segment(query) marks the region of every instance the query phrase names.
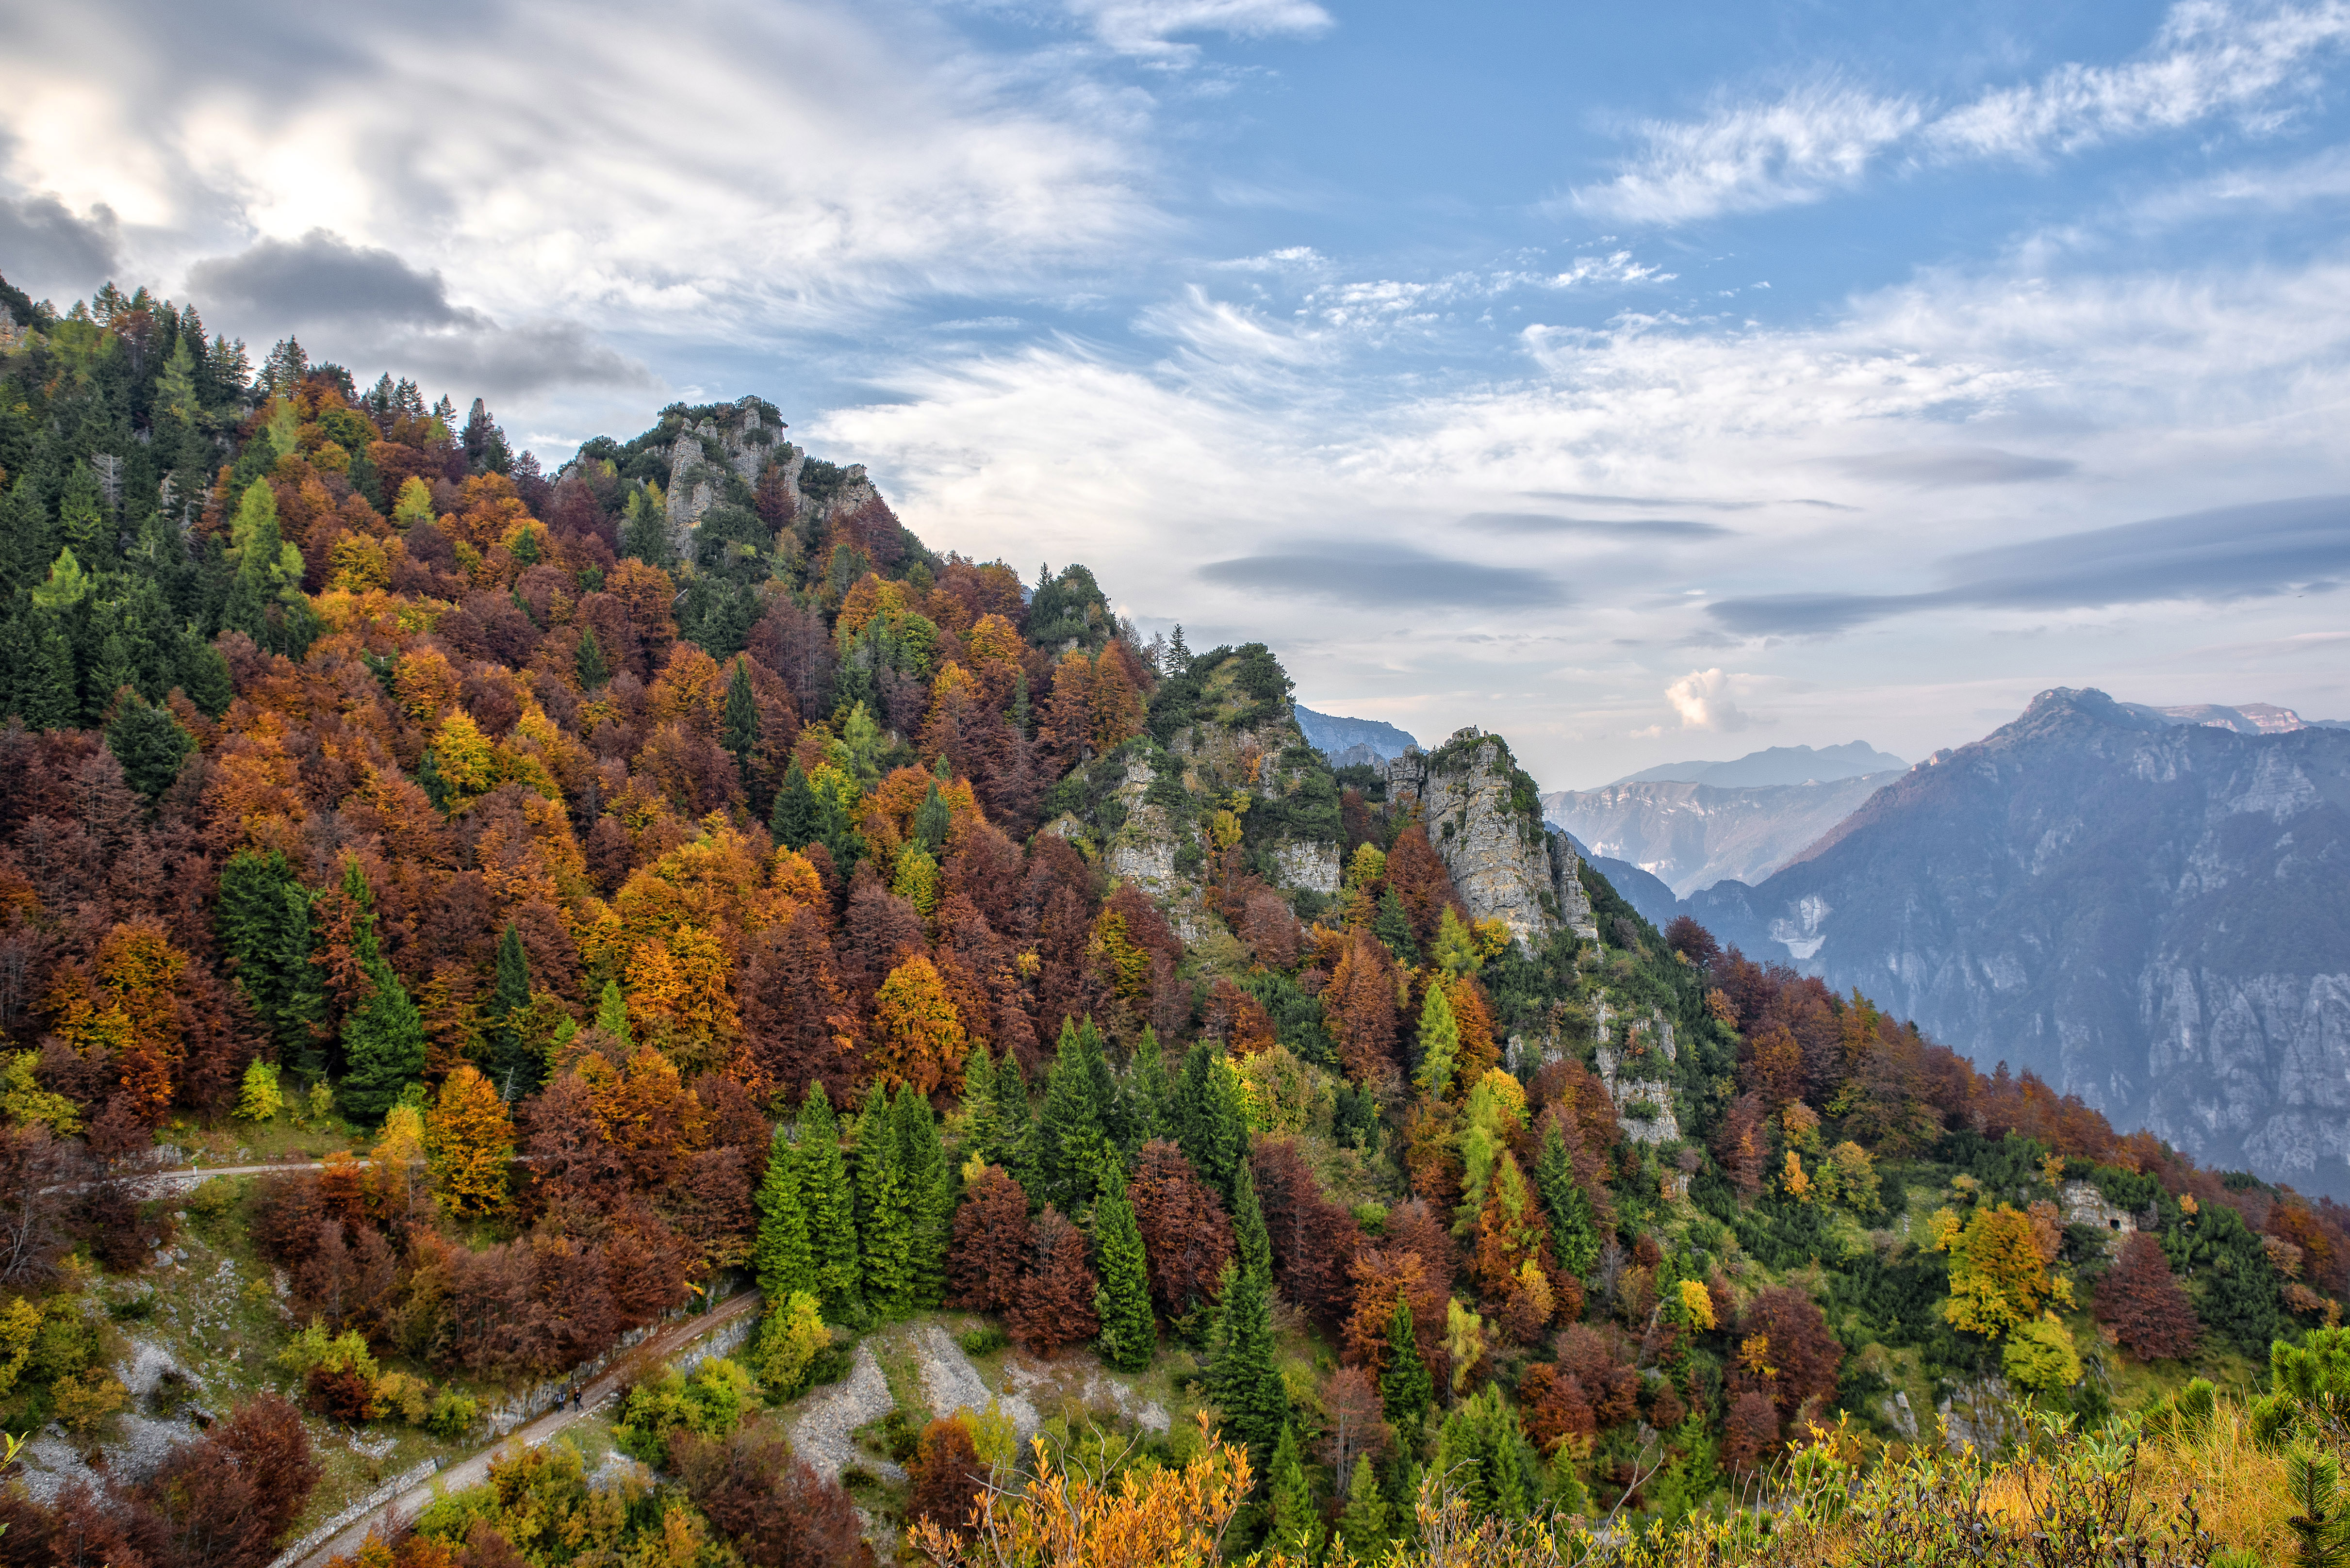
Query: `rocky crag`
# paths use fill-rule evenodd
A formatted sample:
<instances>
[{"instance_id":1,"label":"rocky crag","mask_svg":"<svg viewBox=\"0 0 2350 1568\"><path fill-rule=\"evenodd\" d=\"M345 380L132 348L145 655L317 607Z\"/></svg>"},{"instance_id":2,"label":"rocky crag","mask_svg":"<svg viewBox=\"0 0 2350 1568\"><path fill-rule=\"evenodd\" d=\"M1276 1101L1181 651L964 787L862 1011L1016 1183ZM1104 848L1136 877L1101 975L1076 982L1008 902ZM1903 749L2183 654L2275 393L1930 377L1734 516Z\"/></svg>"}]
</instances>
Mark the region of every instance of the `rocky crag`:
<instances>
[{"instance_id":1,"label":"rocky crag","mask_svg":"<svg viewBox=\"0 0 2350 1568\"><path fill-rule=\"evenodd\" d=\"M1856 986L1984 1066L2003 1060L2077 1095L2121 1127L2146 1126L2206 1165L2240 1166L2305 1189L2350 1198L2350 733L2320 725L2253 732L2133 711L2094 691L2052 690L1986 740L1942 754L1883 789L1798 861L1753 887L1726 881L1684 906L1724 942L1821 976L1839 992Z\"/></svg>"},{"instance_id":2,"label":"rocky crag","mask_svg":"<svg viewBox=\"0 0 2350 1568\"><path fill-rule=\"evenodd\" d=\"M747 396L727 409L704 412L693 423L681 428L667 452L666 519L672 549L681 559L693 559L699 525L713 505L758 487L773 462L791 500L794 516L803 535L819 539L833 514L847 514L880 499L862 464L842 468L812 460L782 434L788 428L773 404Z\"/></svg>"},{"instance_id":3,"label":"rocky crag","mask_svg":"<svg viewBox=\"0 0 2350 1568\"><path fill-rule=\"evenodd\" d=\"M1504 740L1472 728L1461 730L1433 753L1409 750L1384 769L1391 800L1407 806L1417 805L1427 831L1472 917L1502 919L1520 939L1537 945L1563 927L1589 940L1599 935L1580 876L1580 860L1571 841L1544 823L1536 785L1517 765Z\"/></svg>"}]
</instances>

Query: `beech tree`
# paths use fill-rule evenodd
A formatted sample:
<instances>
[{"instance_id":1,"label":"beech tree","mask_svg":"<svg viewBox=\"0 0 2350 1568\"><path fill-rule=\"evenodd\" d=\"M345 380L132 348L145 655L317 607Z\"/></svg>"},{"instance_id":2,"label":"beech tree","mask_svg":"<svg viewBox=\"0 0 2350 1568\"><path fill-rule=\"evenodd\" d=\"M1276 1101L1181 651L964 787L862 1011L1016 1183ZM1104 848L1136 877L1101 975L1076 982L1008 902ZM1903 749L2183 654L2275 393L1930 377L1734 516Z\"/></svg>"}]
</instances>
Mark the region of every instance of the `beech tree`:
<instances>
[{"instance_id":1,"label":"beech tree","mask_svg":"<svg viewBox=\"0 0 2350 1568\"><path fill-rule=\"evenodd\" d=\"M2191 1303L2174 1276L2158 1237L2139 1231L2128 1236L2115 1264L2096 1284L2091 1310L2098 1321L2113 1330L2130 1353L2147 1360L2183 1358L2194 1353L2201 1333Z\"/></svg>"},{"instance_id":2,"label":"beech tree","mask_svg":"<svg viewBox=\"0 0 2350 1568\"><path fill-rule=\"evenodd\" d=\"M1094 1303L1098 1287L1087 1262L1084 1234L1048 1202L1034 1224L1033 1263L1006 1317L1011 1334L1024 1348L1048 1358L1065 1345L1094 1337L1100 1328Z\"/></svg>"},{"instance_id":3,"label":"beech tree","mask_svg":"<svg viewBox=\"0 0 2350 1568\"><path fill-rule=\"evenodd\" d=\"M1214 1194L1197 1179L1183 1154L1172 1144L1159 1139L1144 1145L1128 1189L1145 1249L1151 1293L1160 1311L1170 1320L1182 1320L1214 1298L1222 1272L1234 1251L1231 1224Z\"/></svg>"},{"instance_id":4,"label":"beech tree","mask_svg":"<svg viewBox=\"0 0 2350 1568\"><path fill-rule=\"evenodd\" d=\"M444 1081L425 1126L424 1147L432 1187L451 1210L464 1215L490 1215L504 1207L507 1193L508 1168L515 1153L515 1133L504 1106L487 1079L470 1064L458 1066Z\"/></svg>"}]
</instances>

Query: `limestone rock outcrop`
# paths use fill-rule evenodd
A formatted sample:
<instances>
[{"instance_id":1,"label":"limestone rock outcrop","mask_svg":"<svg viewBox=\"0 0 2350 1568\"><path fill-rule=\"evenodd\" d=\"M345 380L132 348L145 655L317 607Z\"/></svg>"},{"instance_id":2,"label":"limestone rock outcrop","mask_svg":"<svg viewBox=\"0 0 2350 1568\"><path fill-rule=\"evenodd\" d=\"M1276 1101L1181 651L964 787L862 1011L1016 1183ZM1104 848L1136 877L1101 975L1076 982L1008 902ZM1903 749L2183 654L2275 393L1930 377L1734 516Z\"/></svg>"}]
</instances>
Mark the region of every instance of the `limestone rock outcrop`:
<instances>
[{"instance_id":1,"label":"limestone rock outcrop","mask_svg":"<svg viewBox=\"0 0 2350 1568\"><path fill-rule=\"evenodd\" d=\"M1534 781L1518 767L1504 740L1471 728L1459 732L1433 754L1409 750L1386 767L1390 797L1401 805L1418 805L1425 830L1474 919L1501 918L1517 938L1535 945L1563 928L1593 940L1598 933L1581 880L1579 858L1566 836L1546 827Z\"/></svg>"}]
</instances>

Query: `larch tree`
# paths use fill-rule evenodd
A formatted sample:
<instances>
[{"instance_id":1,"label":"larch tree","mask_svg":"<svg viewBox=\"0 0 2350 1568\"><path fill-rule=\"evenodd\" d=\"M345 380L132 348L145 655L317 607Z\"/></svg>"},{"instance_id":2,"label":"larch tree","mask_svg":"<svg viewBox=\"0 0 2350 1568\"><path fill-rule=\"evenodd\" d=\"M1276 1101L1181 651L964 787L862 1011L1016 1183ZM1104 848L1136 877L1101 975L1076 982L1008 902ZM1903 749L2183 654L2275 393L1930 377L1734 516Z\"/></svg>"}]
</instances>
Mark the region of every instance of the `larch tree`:
<instances>
[{"instance_id":1,"label":"larch tree","mask_svg":"<svg viewBox=\"0 0 2350 1568\"><path fill-rule=\"evenodd\" d=\"M1434 1098L1444 1098L1451 1091L1460 1054L1460 1033L1449 998L1442 985L1431 982L1427 989L1418 1031L1418 1063L1413 1075L1414 1086L1422 1094Z\"/></svg>"},{"instance_id":2,"label":"larch tree","mask_svg":"<svg viewBox=\"0 0 2350 1568\"><path fill-rule=\"evenodd\" d=\"M1104 1362L1120 1371L1139 1372L1149 1366L1156 1343L1156 1320L1152 1311L1146 1246L1120 1171L1114 1167L1104 1169L1098 1185L1094 1217L1094 1237L1101 1282L1095 1304L1100 1325L1099 1345Z\"/></svg>"},{"instance_id":3,"label":"larch tree","mask_svg":"<svg viewBox=\"0 0 2350 1568\"><path fill-rule=\"evenodd\" d=\"M445 1079L425 1124L424 1147L430 1178L443 1204L454 1212L474 1217L502 1210L506 1200L509 1166L515 1152L515 1132L504 1105L484 1076L469 1064L455 1068Z\"/></svg>"}]
</instances>

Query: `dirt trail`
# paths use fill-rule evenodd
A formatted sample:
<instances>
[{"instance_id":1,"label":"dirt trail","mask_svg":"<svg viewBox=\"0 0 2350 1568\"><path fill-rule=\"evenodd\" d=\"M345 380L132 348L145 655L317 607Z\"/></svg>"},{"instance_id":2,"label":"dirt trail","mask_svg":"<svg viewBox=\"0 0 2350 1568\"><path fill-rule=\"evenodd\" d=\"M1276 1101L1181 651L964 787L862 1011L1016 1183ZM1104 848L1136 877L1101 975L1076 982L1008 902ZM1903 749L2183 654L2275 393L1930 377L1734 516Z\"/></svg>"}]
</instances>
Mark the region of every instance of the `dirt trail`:
<instances>
[{"instance_id":1,"label":"dirt trail","mask_svg":"<svg viewBox=\"0 0 2350 1568\"><path fill-rule=\"evenodd\" d=\"M586 1386L577 1407L560 1407L514 1431L508 1437L441 1469L430 1482L409 1490L352 1524L310 1553L296 1568L321 1568L334 1557L355 1554L370 1530L392 1516L411 1517L432 1501L436 1490L453 1493L485 1482L491 1459L510 1441L528 1447L540 1446L616 1396L648 1358L669 1359L695 1341L746 1313L756 1312L763 1299L755 1291L733 1296L705 1315L684 1319L640 1344L617 1366Z\"/></svg>"}]
</instances>

